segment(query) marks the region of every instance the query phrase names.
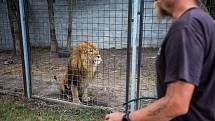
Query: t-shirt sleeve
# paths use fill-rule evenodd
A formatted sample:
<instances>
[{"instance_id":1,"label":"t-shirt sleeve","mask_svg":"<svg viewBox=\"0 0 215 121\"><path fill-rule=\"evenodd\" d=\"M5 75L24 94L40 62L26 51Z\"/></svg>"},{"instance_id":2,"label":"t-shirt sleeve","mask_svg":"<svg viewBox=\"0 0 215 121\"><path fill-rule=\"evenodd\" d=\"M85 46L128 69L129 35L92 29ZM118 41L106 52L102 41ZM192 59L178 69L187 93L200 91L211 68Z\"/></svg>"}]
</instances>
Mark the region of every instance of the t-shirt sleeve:
<instances>
[{"instance_id":1,"label":"t-shirt sleeve","mask_svg":"<svg viewBox=\"0 0 215 121\"><path fill-rule=\"evenodd\" d=\"M204 52L203 46L201 40L190 32L187 28L183 28L172 33L167 41L165 49L165 61L166 65L165 74L165 83L170 83L179 80L194 84L194 85L198 86L199 82L200 82L201 72L203 64Z\"/></svg>"}]
</instances>

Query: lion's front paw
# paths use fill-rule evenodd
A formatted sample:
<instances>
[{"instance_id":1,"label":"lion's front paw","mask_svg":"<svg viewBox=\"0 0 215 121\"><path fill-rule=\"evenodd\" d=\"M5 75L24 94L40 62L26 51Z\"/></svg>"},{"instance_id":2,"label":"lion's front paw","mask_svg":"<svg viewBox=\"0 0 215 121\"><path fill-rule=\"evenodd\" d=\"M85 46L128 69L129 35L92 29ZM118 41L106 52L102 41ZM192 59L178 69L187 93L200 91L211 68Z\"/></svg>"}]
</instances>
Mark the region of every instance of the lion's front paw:
<instances>
[{"instance_id":1,"label":"lion's front paw","mask_svg":"<svg viewBox=\"0 0 215 121\"><path fill-rule=\"evenodd\" d=\"M80 104L81 104L80 100L78 99L73 99L73 103Z\"/></svg>"},{"instance_id":2,"label":"lion's front paw","mask_svg":"<svg viewBox=\"0 0 215 121\"><path fill-rule=\"evenodd\" d=\"M89 102L90 101L90 97L82 97L83 102Z\"/></svg>"}]
</instances>

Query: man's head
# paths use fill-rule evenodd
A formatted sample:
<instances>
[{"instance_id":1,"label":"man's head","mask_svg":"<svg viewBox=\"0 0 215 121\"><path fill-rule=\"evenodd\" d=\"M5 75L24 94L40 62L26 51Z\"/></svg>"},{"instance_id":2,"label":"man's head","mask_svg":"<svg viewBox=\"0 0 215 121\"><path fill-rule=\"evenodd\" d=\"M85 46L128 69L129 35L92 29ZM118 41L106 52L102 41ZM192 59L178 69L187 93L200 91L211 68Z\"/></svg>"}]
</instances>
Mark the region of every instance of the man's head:
<instances>
[{"instance_id":1,"label":"man's head","mask_svg":"<svg viewBox=\"0 0 215 121\"><path fill-rule=\"evenodd\" d=\"M167 3L169 4L165 3L171 0L156 0L154 3L155 10L157 15L158 19L161 20L168 17L171 17L171 13L169 12L169 8L167 7L171 4Z\"/></svg>"},{"instance_id":2,"label":"man's head","mask_svg":"<svg viewBox=\"0 0 215 121\"><path fill-rule=\"evenodd\" d=\"M174 17L174 14L177 12L181 12L179 11L183 12L183 10L188 8L195 4L197 4L198 0L155 0L154 3L154 5L158 19L160 20L170 17Z\"/></svg>"}]
</instances>

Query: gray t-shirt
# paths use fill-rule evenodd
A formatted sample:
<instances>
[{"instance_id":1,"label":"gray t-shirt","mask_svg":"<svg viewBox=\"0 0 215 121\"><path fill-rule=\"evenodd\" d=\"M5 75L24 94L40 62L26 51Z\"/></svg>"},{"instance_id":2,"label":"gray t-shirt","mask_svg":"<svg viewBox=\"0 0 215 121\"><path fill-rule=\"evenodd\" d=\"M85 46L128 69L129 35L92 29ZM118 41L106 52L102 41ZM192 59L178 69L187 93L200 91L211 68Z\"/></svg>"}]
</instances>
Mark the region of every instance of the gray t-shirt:
<instances>
[{"instance_id":1,"label":"gray t-shirt","mask_svg":"<svg viewBox=\"0 0 215 121\"><path fill-rule=\"evenodd\" d=\"M158 96L161 97L165 95L166 87L168 83L171 83L177 80L186 81L184 82L190 83L196 86L191 102L190 106L189 111L186 115L181 116L174 119L171 121L215 121L215 24L212 18L208 14L204 12L199 8L191 8L184 13L178 20L174 22L168 32L166 37L163 42L160 50L157 57L157 62L156 64L158 80L157 86ZM183 97L180 98L183 100Z\"/></svg>"}]
</instances>

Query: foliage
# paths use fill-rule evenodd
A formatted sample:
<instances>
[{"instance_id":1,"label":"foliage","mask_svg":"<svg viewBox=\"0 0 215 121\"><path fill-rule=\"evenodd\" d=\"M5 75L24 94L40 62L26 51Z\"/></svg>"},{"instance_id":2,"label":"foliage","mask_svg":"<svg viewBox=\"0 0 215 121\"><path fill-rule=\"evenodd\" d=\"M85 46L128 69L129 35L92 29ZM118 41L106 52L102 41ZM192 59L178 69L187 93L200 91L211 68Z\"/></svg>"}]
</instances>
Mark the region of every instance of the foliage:
<instances>
[{"instance_id":1,"label":"foliage","mask_svg":"<svg viewBox=\"0 0 215 121\"><path fill-rule=\"evenodd\" d=\"M45 102L40 100L27 100L19 99L12 97L4 96L0 95L0 120L3 121L103 121L104 117L107 112L106 110L101 109L77 107L68 106L68 105L53 104L49 102Z\"/></svg>"}]
</instances>

